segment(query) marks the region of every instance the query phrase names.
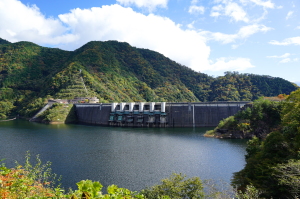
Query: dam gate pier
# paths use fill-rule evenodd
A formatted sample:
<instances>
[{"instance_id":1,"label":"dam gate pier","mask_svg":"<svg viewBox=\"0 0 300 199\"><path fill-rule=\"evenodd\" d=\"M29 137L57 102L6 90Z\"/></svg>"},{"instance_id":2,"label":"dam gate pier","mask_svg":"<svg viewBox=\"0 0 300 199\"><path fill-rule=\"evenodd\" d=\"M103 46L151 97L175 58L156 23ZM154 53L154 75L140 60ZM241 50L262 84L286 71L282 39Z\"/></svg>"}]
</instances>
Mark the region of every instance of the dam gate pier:
<instances>
[{"instance_id":1,"label":"dam gate pier","mask_svg":"<svg viewBox=\"0 0 300 199\"><path fill-rule=\"evenodd\" d=\"M238 102L204 102L182 103L154 102L133 102L88 104L74 104L79 123L107 126L117 126L140 127L212 127L217 126L219 122L223 119L233 115L243 108L246 104L251 103L248 101L242 101Z\"/></svg>"}]
</instances>

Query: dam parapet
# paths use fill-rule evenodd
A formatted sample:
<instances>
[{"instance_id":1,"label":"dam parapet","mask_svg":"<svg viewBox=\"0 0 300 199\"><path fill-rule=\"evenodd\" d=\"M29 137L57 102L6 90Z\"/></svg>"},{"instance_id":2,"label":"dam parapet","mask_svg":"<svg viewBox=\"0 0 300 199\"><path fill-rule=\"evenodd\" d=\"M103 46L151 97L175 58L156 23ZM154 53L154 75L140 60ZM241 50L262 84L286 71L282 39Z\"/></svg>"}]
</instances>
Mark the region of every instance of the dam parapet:
<instances>
[{"instance_id":1,"label":"dam parapet","mask_svg":"<svg viewBox=\"0 0 300 199\"><path fill-rule=\"evenodd\" d=\"M240 102L204 102L182 103L156 102L125 102L119 103L81 104L75 104L76 112L79 122L82 123L107 126L120 126L143 127L210 127L217 126L219 122L223 119L233 115L239 111L244 106L250 102L248 101L242 101Z\"/></svg>"}]
</instances>

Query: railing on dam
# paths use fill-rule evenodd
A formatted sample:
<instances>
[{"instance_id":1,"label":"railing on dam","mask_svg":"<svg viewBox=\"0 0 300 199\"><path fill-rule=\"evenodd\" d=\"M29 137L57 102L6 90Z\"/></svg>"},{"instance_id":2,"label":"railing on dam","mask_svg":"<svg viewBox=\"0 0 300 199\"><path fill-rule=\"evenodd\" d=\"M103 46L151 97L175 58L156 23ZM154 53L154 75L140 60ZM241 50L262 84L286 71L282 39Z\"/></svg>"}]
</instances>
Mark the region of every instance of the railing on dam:
<instances>
[{"instance_id":1,"label":"railing on dam","mask_svg":"<svg viewBox=\"0 0 300 199\"><path fill-rule=\"evenodd\" d=\"M206 102L184 103L149 102L138 102L116 103L86 104L75 104L77 115L79 122L83 123L100 125L111 126L122 126L145 127L203 127L218 126L219 121L238 112L244 105L249 103L249 101L244 101L240 102Z\"/></svg>"}]
</instances>

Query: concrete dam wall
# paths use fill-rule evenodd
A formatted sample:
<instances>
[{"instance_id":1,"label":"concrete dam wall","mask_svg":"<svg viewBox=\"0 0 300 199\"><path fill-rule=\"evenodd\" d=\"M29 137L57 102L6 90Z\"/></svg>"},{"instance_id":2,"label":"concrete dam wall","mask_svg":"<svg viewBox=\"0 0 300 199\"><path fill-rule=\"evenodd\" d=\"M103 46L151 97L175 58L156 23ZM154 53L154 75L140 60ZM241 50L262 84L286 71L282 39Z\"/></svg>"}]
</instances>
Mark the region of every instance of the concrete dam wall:
<instances>
[{"instance_id":1,"label":"concrete dam wall","mask_svg":"<svg viewBox=\"0 0 300 199\"><path fill-rule=\"evenodd\" d=\"M146 102L113 103L89 104L75 104L76 112L78 119L80 123L108 126L120 126L143 127L210 127L217 126L221 120L238 112L246 104L250 101L243 101L241 102L208 102L186 103Z\"/></svg>"}]
</instances>

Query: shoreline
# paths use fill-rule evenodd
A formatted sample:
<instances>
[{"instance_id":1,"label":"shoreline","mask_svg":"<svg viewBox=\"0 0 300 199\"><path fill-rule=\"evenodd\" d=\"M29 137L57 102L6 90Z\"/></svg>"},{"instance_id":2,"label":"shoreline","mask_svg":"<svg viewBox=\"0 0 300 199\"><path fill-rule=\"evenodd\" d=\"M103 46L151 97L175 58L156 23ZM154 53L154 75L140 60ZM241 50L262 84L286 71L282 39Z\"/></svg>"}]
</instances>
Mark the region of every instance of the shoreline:
<instances>
[{"instance_id":1,"label":"shoreline","mask_svg":"<svg viewBox=\"0 0 300 199\"><path fill-rule=\"evenodd\" d=\"M14 118L5 120L0 120L0 122L12 121L13 120L17 119L17 117Z\"/></svg>"}]
</instances>

